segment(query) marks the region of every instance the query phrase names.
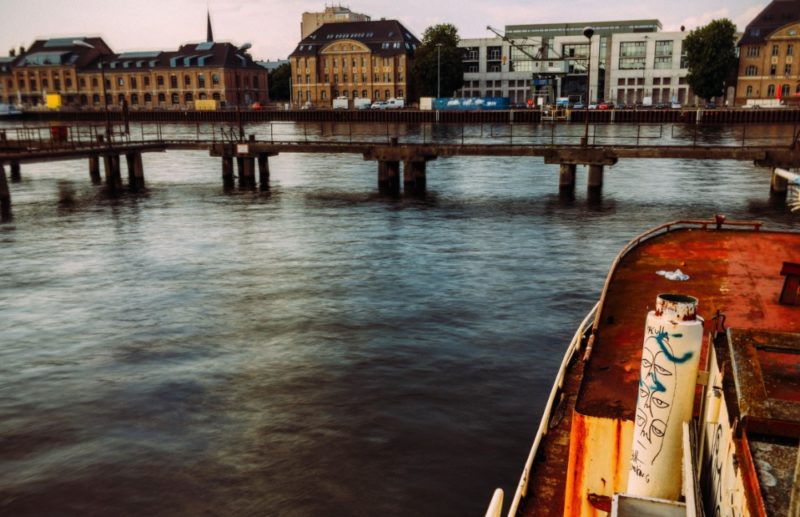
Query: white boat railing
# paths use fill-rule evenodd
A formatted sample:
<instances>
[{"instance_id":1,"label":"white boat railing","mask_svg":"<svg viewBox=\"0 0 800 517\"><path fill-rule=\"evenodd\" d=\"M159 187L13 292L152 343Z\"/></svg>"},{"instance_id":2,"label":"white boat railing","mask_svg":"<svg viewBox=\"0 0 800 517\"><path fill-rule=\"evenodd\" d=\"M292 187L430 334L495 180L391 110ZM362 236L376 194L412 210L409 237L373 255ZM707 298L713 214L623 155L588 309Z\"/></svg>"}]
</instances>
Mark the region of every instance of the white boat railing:
<instances>
[{"instance_id":1,"label":"white boat railing","mask_svg":"<svg viewBox=\"0 0 800 517\"><path fill-rule=\"evenodd\" d=\"M591 309L577 329L566 351L551 391L540 422L539 427L529 454L521 477L507 515L511 517L515 516L522 498L526 495L528 487L530 474L535 456L542 439L547 433L556 398L563 385L567 368L572 359L580 348L581 341L594 319L595 313L598 308L599 302ZM502 489L497 489L490 505L490 511L499 491L502 502Z\"/></svg>"}]
</instances>

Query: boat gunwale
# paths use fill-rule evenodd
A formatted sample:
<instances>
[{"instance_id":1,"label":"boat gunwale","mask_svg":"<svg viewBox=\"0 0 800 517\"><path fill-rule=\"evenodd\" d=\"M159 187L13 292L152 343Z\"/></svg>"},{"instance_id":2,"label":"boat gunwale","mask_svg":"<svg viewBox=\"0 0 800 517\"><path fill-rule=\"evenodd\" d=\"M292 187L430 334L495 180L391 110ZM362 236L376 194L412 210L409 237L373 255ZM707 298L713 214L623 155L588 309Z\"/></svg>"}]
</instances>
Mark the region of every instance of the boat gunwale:
<instances>
[{"instance_id":1,"label":"boat gunwale","mask_svg":"<svg viewBox=\"0 0 800 517\"><path fill-rule=\"evenodd\" d=\"M727 221L724 216L716 215L714 219L704 220L689 219L672 221L647 230L633 238L621 249L612 262L598 301L588 313L578 328L566 351L541 418L540 424L508 512L507 517L516 517L522 498L527 495L529 481L536 455L544 437L554 410L553 406L555 398L562 387L567 370L584 337L589 331L582 362L588 362L602 319L602 314L608 291L622 259L645 242L674 231L697 229L708 230L710 225L719 230L723 229L734 230L738 228L759 232L764 223L760 221ZM590 328L587 324L594 313L594 319Z\"/></svg>"}]
</instances>

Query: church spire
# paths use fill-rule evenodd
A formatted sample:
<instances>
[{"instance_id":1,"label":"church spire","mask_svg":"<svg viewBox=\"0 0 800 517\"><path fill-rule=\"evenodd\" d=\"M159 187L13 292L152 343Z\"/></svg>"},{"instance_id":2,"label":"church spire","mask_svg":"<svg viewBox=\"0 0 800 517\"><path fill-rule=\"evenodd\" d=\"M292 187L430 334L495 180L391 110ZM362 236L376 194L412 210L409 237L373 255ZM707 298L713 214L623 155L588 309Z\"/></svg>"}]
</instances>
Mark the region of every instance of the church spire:
<instances>
[{"instance_id":1,"label":"church spire","mask_svg":"<svg viewBox=\"0 0 800 517\"><path fill-rule=\"evenodd\" d=\"M213 36L211 23L210 16L210 11L207 11L207 37L206 41L209 42L213 42Z\"/></svg>"}]
</instances>

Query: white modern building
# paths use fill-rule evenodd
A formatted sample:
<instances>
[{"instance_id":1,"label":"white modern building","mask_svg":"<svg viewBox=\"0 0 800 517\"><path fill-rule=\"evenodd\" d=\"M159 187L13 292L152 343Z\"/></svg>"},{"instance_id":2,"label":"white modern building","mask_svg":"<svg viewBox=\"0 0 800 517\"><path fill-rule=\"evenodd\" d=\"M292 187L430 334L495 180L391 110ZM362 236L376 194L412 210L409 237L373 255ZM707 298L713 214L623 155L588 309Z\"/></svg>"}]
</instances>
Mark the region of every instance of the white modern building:
<instances>
[{"instance_id":1,"label":"white modern building","mask_svg":"<svg viewBox=\"0 0 800 517\"><path fill-rule=\"evenodd\" d=\"M464 87L454 95L466 97L500 96L509 97L512 104L553 103L557 97L567 97L573 101L590 101L611 100L618 104L651 103L693 105L698 102L686 81L687 71L683 41L689 32L661 32L658 20L635 20L627 22L602 22L589 42L578 27L584 24L528 26L510 26L506 28L506 40L499 37L461 40L459 44L464 50ZM588 91L586 77L588 55L590 69ZM508 42L508 38L514 39L514 46ZM591 21L584 26L594 26Z\"/></svg>"}]
</instances>

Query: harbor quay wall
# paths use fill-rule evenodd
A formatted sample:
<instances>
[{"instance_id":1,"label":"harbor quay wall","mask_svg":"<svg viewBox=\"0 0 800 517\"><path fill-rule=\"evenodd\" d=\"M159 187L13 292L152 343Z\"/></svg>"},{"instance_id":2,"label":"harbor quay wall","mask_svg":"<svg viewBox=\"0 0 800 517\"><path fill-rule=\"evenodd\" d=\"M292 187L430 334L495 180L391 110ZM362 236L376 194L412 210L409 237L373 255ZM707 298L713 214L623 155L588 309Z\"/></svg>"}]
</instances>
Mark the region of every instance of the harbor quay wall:
<instances>
[{"instance_id":1,"label":"harbor quay wall","mask_svg":"<svg viewBox=\"0 0 800 517\"><path fill-rule=\"evenodd\" d=\"M439 123L521 123L562 122L583 123L587 118L591 124L616 123L640 123L731 124L800 123L800 109L784 108L780 109L717 109L713 110L689 109L597 110L564 112L554 115L538 110L456 111L388 110L229 110L210 111L190 110L132 110L127 113L127 120L134 122L241 122L245 123L279 121L314 122L358 122ZM80 121L101 122L107 119L104 111L61 111L29 111L21 115L22 120L76 122ZM123 121L126 115L118 110L111 110L108 115L112 121Z\"/></svg>"}]
</instances>

